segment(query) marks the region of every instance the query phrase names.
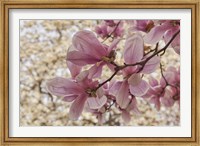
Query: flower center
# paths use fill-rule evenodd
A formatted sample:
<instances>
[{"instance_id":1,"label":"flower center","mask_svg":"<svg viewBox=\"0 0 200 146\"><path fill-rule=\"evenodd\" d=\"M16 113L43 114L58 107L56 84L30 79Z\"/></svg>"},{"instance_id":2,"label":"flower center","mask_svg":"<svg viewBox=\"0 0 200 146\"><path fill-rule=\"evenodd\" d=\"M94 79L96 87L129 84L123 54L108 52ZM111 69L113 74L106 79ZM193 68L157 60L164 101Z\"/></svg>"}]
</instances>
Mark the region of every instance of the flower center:
<instances>
[{"instance_id":1,"label":"flower center","mask_svg":"<svg viewBox=\"0 0 200 146\"><path fill-rule=\"evenodd\" d=\"M115 50L112 50L109 54L108 56L103 56L101 59L106 62L111 63L109 62L114 62L116 54Z\"/></svg>"},{"instance_id":2,"label":"flower center","mask_svg":"<svg viewBox=\"0 0 200 146\"><path fill-rule=\"evenodd\" d=\"M86 88L86 93L91 97L97 97L96 93L97 92L93 89L88 88L87 90Z\"/></svg>"}]
</instances>

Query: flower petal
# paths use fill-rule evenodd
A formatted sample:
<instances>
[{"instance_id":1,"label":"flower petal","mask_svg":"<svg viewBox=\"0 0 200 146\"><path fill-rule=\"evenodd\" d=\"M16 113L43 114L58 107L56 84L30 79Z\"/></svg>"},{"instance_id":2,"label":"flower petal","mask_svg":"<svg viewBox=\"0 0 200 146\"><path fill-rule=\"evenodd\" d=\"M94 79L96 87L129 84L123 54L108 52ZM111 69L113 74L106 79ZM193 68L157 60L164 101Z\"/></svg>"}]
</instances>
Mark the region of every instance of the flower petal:
<instances>
[{"instance_id":1,"label":"flower petal","mask_svg":"<svg viewBox=\"0 0 200 146\"><path fill-rule=\"evenodd\" d=\"M112 96L116 96L118 93L121 86L123 82L119 81L118 82L112 81L114 82L110 82L109 89L109 94L114 95Z\"/></svg>"},{"instance_id":2,"label":"flower petal","mask_svg":"<svg viewBox=\"0 0 200 146\"><path fill-rule=\"evenodd\" d=\"M133 111L137 113L138 115L139 111L137 107L137 101L135 97L132 97L131 102L126 109L128 111Z\"/></svg>"},{"instance_id":3,"label":"flower petal","mask_svg":"<svg viewBox=\"0 0 200 146\"><path fill-rule=\"evenodd\" d=\"M169 84L175 84L176 82L175 77L176 77L174 73L172 72L165 72L164 74L163 72L165 79L162 77L160 81L161 86L164 87L166 86L166 83L165 78Z\"/></svg>"},{"instance_id":4,"label":"flower petal","mask_svg":"<svg viewBox=\"0 0 200 146\"><path fill-rule=\"evenodd\" d=\"M151 87L154 87L158 85L159 84L157 80L152 76L150 76L149 79L149 85L150 83Z\"/></svg>"},{"instance_id":5,"label":"flower petal","mask_svg":"<svg viewBox=\"0 0 200 146\"><path fill-rule=\"evenodd\" d=\"M138 74L133 74L129 77L128 82L129 85L136 86L139 84L140 84L140 83L142 80L140 76L140 73L136 73Z\"/></svg>"},{"instance_id":6,"label":"flower petal","mask_svg":"<svg viewBox=\"0 0 200 146\"><path fill-rule=\"evenodd\" d=\"M88 97L84 94L82 94L78 96L72 104L70 108L69 114L69 118L72 120L77 120L81 114L83 110L85 103L85 102L87 98Z\"/></svg>"},{"instance_id":7,"label":"flower petal","mask_svg":"<svg viewBox=\"0 0 200 146\"><path fill-rule=\"evenodd\" d=\"M47 82L46 86L48 91L52 94L58 96L63 96L76 93L76 94L79 93L83 92L82 88L77 84L74 82L68 79L60 77L58 77L53 79L52 79Z\"/></svg>"},{"instance_id":8,"label":"flower petal","mask_svg":"<svg viewBox=\"0 0 200 146\"><path fill-rule=\"evenodd\" d=\"M158 111L160 110L160 98L155 96L151 98L150 101L152 103L153 103Z\"/></svg>"},{"instance_id":9,"label":"flower petal","mask_svg":"<svg viewBox=\"0 0 200 146\"><path fill-rule=\"evenodd\" d=\"M99 59L103 56L107 55L106 52L105 48L104 48L96 37L93 32L86 30L82 30L84 31L80 31L75 34L72 40L73 46L78 50L85 53L86 54L90 54L90 55L95 57L95 58Z\"/></svg>"},{"instance_id":10,"label":"flower petal","mask_svg":"<svg viewBox=\"0 0 200 146\"><path fill-rule=\"evenodd\" d=\"M145 65L142 71L141 72L146 74L150 74L150 73L154 72L160 63L160 58L161 57L155 56L149 60Z\"/></svg>"},{"instance_id":11,"label":"flower petal","mask_svg":"<svg viewBox=\"0 0 200 146\"><path fill-rule=\"evenodd\" d=\"M88 70L85 70L83 71L79 74L76 76L75 80L78 82L82 82L87 79L89 74Z\"/></svg>"},{"instance_id":12,"label":"flower petal","mask_svg":"<svg viewBox=\"0 0 200 146\"><path fill-rule=\"evenodd\" d=\"M104 92L103 87L100 87L96 92L96 93L98 97L102 97L104 94Z\"/></svg>"},{"instance_id":13,"label":"flower petal","mask_svg":"<svg viewBox=\"0 0 200 146\"><path fill-rule=\"evenodd\" d=\"M68 53L67 56L67 61L69 61L77 65L82 66L89 64L94 64L99 61L101 60L99 59L98 59L93 56L86 54L83 53L79 51L72 51Z\"/></svg>"},{"instance_id":14,"label":"flower petal","mask_svg":"<svg viewBox=\"0 0 200 146\"><path fill-rule=\"evenodd\" d=\"M63 101L70 102L71 102L77 98L78 96L79 95L70 94L72 95L68 95L64 96Z\"/></svg>"},{"instance_id":15,"label":"flower petal","mask_svg":"<svg viewBox=\"0 0 200 146\"><path fill-rule=\"evenodd\" d=\"M96 97L97 98L92 97L87 99L88 104L91 109L98 109L102 107L107 101L107 100L106 96L104 96L100 98Z\"/></svg>"},{"instance_id":16,"label":"flower petal","mask_svg":"<svg viewBox=\"0 0 200 146\"><path fill-rule=\"evenodd\" d=\"M118 45L118 44L120 40L121 39L115 39L109 47L108 50L109 54L112 50L115 50L117 45Z\"/></svg>"},{"instance_id":17,"label":"flower petal","mask_svg":"<svg viewBox=\"0 0 200 146\"><path fill-rule=\"evenodd\" d=\"M69 61L67 61L67 66L70 72L73 79L81 72L82 67L79 66L74 64Z\"/></svg>"},{"instance_id":18,"label":"flower petal","mask_svg":"<svg viewBox=\"0 0 200 146\"><path fill-rule=\"evenodd\" d=\"M164 24L164 25L155 26L155 27L151 29L149 33L144 37L144 41L147 43L151 44L155 44L160 40L161 40L164 34L170 27L168 24Z\"/></svg>"},{"instance_id":19,"label":"flower petal","mask_svg":"<svg viewBox=\"0 0 200 146\"><path fill-rule=\"evenodd\" d=\"M116 101L122 109L125 109L127 106L130 100L128 97L129 97L129 89L128 88L129 86L127 81L124 81L119 89L116 97Z\"/></svg>"},{"instance_id":20,"label":"flower petal","mask_svg":"<svg viewBox=\"0 0 200 146\"><path fill-rule=\"evenodd\" d=\"M122 118L127 125L130 121L131 119L130 113L125 110L123 110L122 113Z\"/></svg>"},{"instance_id":21,"label":"flower petal","mask_svg":"<svg viewBox=\"0 0 200 146\"><path fill-rule=\"evenodd\" d=\"M141 60L143 56L144 46L143 40L141 35L137 34L134 35L128 38L127 39L125 43L124 57L125 63L129 64L134 63L135 63Z\"/></svg>"},{"instance_id":22,"label":"flower petal","mask_svg":"<svg viewBox=\"0 0 200 146\"><path fill-rule=\"evenodd\" d=\"M149 87L148 83L146 81L142 80L141 81L138 85L135 86L131 85L129 86L131 94L132 94L137 97L141 97L142 96L145 94L146 94L147 90L148 92Z\"/></svg>"},{"instance_id":23,"label":"flower petal","mask_svg":"<svg viewBox=\"0 0 200 146\"><path fill-rule=\"evenodd\" d=\"M89 69L89 73L88 78L90 79L100 77L102 72L102 68L104 64L102 61L100 64L95 64Z\"/></svg>"},{"instance_id":24,"label":"flower petal","mask_svg":"<svg viewBox=\"0 0 200 146\"><path fill-rule=\"evenodd\" d=\"M168 43L175 33L178 32L180 26L176 25L178 26L173 27L166 32L164 36L165 43ZM173 41L172 40L171 47L173 47L174 51L178 54L180 54L180 32Z\"/></svg>"}]
</instances>

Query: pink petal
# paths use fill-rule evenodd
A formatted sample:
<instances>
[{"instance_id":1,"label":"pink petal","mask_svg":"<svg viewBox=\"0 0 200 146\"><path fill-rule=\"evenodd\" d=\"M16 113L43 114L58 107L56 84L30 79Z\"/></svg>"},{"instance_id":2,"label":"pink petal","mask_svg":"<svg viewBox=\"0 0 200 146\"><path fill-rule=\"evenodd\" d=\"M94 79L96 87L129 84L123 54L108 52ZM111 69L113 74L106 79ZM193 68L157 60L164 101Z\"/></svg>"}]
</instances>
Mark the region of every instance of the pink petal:
<instances>
[{"instance_id":1,"label":"pink petal","mask_svg":"<svg viewBox=\"0 0 200 146\"><path fill-rule=\"evenodd\" d=\"M115 50L120 40L121 39L115 39L109 47L108 50L109 54L112 50Z\"/></svg>"},{"instance_id":2,"label":"pink petal","mask_svg":"<svg viewBox=\"0 0 200 146\"><path fill-rule=\"evenodd\" d=\"M125 43L124 57L125 63L130 64L138 62L142 59L143 56L144 46L143 40L141 35L137 34L136 34L132 36L127 38L126 42Z\"/></svg>"},{"instance_id":3,"label":"pink petal","mask_svg":"<svg viewBox=\"0 0 200 146\"><path fill-rule=\"evenodd\" d=\"M98 97L102 97L104 94L104 92L103 87L100 87L96 92L96 93Z\"/></svg>"},{"instance_id":4,"label":"pink petal","mask_svg":"<svg viewBox=\"0 0 200 146\"><path fill-rule=\"evenodd\" d=\"M146 94L149 88L149 86L147 82L143 80L141 80L140 84L139 84L135 86L131 85L129 86L131 94L132 94L137 97L140 97Z\"/></svg>"},{"instance_id":5,"label":"pink petal","mask_svg":"<svg viewBox=\"0 0 200 146\"><path fill-rule=\"evenodd\" d=\"M150 101L152 103L153 103L158 111L160 110L160 98L156 97L152 97Z\"/></svg>"},{"instance_id":6,"label":"pink petal","mask_svg":"<svg viewBox=\"0 0 200 146\"><path fill-rule=\"evenodd\" d=\"M80 51L85 53L86 54L90 54L90 55L95 57L96 58L100 59L101 57L106 55L106 51L104 47L101 44L94 34L95 33L91 33L93 32L86 30L82 30L84 31L80 31L75 34L72 40L72 42L75 48Z\"/></svg>"},{"instance_id":7,"label":"pink petal","mask_svg":"<svg viewBox=\"0 0 200 146\"><path fill-rule=\"evenodd\" d=\"M78 96L72 104L70 108L69 114L69 118L72 120L77 120L81 114L83 110L85 103L85 102L87 98L88 97L84 94L82 94Z\"/></svg>"},{"instance_id":8,"label":"pink petal","mask_svg":"<svg viewBox=\"0 0 200 146\"><path fill-rule=\"evenodd\" d=\"M136 74L132 74L128 79L128 84L134 86L138 85L138 83L139 85L142 80L140 76L140 73Z\"/></svg>"},{"instance_id":9,"label":"pink petal","mask_svg":"<svg viewBox=\"0 0 200 146\"><path fill-rule=\"evenodd\" d=\"M89 70L84 70L86 71L83 71L79 74L77 75L75 79L77 82L81 82L87 79L88 79L89 72L87 71Z\"/></svg>"},{"instance_id":10,"label":"pink petal","mask_svg":"<svg viewBox=\"0 0 200 146\"><path fill-rule=\"evenodd\" d=\"M172 107L173 106L175 101L171 98L161 98L161 100L162 104L166 107Z\"/></svg>"},{"instance_id":11,"label":"pink petal","mask_svg":"<svg viewBox=\"0 0 200 146\"><path fill-rule=\"evenodd\" d=\"M149 79L149 83L151 86L152 87L157 86L159 83L158 82L154 77L150 76Z\"/></svg>"},{"instance_id":12,"label":"pink petal","mask_svg":"<svg viewBox=\"0 0 200 146\"><path fill-rule=\"evenodd\" d=\"M144 73L149 74L155 71L158 66L159 66L160 62L160 58L161 57L155 56L149 60L145 65L142 71L140 72Z\"/></svg>"},{"instance_id":13,"label":"pink petal","mask_svg":"<svg viewBox=\"0 0 200 146\"><path fill-rule=\"evenodd\" d=\"M151 44L155 44L161 40L164 34L170 27L167 23L167 25L165 24L163 25L155 26L155 27L151 29L149 33L144 37L144 41L147 43Z\"/></svg>"},{"instance_id":14,"label":"pink petal","mask_svg":"<svg viewBox=\"0 0 200 146\"><path fill-rule=\"evenodd\" d=\"M127 81L124 81L121 86L119 90L118 91L116 98L116 101L122 109L125 109L127 106L130 100L128 97L129 97L129 89L128 88L129 86Z\"/></svg>"},{"instance_id":15,"label":"pink petal","mask_svg":"<svg viewBox=\"0 0 200 146\"><path fill-rule=\"evenodd\" d=\"M174 26L176 27L173 27L166 32L164 36L165 43L168 43L175 33L180 29L179 26ZM173 48L177 54L180 54L180 35L179 33L173 41L172 40L171 47L173 47Z\"/></svg>"},{"instance_id":16,"label":"pink petal","mask_svg":"<svg viewBox=\"0 0 200 146\"><path fill-rule=\"evenodd\" d=\"M141 113L137 107L137 101L135 97L133 97L131 101L131 102L126 109L126 111L133 111L134 113L140 115L138 114L142 114Z\"/></svg>"},{"instance_id":17,"label":"pink petal","mask_svg":"<svg viewBox=\"0 0 200 146\"><path fill-rule=\"evenodd\" d=\"M127 125L130 121L131 119L130 113L125 110L123 110L122 113L122 118Z\"/></svg>"},{"instance_id":18,"label":"pink petal","mask_svg":"<svg viewBox=\"0 0 200 146\"><path fill-rule=\"evenodd\" d=\"M82 67L76 65L68 61L67 62L67 66L70 71L71 75L73 79L79 74L82 68Z\"/></svg>"},{"instance_id":19,"label":"pink petal","mask_svg":"<svg viewBox=\"0 0 200 146\"><path fill-rule=\"evenodd\" d=\"M105 116L102 114L98 114L97 116L98 122L99 124L103 124L105 121Z\"/></svg>"},{"instance_id":20,"label":"pink petal","mask_svg":"<svg viewBox=\"0 0 200 146\"><path fill-rule=\"evenodd\" d=\"M107 98L108 97L104 96L100 98L96 97L97 98L91 97L87 99L88 104L91 109L98 109L102 107L104 104L105 106L106 101L107 103Z\"/></svg>"},{"instance_id":21,"label":"pink petal","mask_svg":"<svg viewBox=\"0 0 200 146\"><path fill-rule=\"evenodd\" d=\"M179 54L180 54L180 34L178 34L174 40L171 44L171 45L176 53Z\"/></svg>"},{"instance_id":22,"label":"pink petal","mask_svg":"<svg viewBox=\"0 0 200 146\"><path fill-rule=\"evenodd\" d=\"M165 72L164 75L165 78L169 84L174 84L176 82L175 78L175 74L172 72ZM160 81L161 86L164 87L166 86L166 83L163 77L162 77Z\"/></svg>"},{"instance_id":23,"label":"pink petal","mask_svg":"<svg viewBox=\"0 0 200 146\"><path fill-rule=\"evenodd\" d=\"M89 73L88 77L89 79L96 78L100 77L102 72L102 68L104 64L102 61L100 64L97 63L94 65L89 69Z\"/></svg>"},{"instance_id":24,"label":"pink petal","mask_svg":"<svg viewBox=\"0 0 200 146\"><path fill-rule=\"evenodd\" d=\"M67 61L69 61L77 65L82 66L89 64L94 64L99 61L101 60L97 59L93 56L85 54L79 51L72 51L68 53L67 56Z\"/></svg>"},{"instance_id":25,"label":"pink petal","mask_svg":"<svg viewBox=\"0 0 200 146\"><path fill-rule=\"evenodd\" d=\"M71 94L73 95L68 95L64 96L63 101L70 102L71 102L77 98L79 96L77 95Z\"/></svg>"},{"instance_id":26,"label":"pink petal","mask_svg":"<svg viewBox=\"0 0 200 146\"><path fill-rule=\"evenodd\" d=\"M165 90L165 94L164 95L161 99L161 102L165 105L163 106L169 107L173 106L175 101L174 101L172 97L174 96L175 93L176 95L176 90L174 94L174 92L173 90L171 91L170 89L166 88Z\"/></svg>"},{"instance_id":27,"label":"pink petal","mask_svg":"<svg viewBox=\"0 0 200 146\"><path fill-rule=\"evenodd\" d=\"M177 72L176 68L172 66L170 66L167 68L167 72L171 71L172 72Z\"/></svg>"},{"instance_id":28,"label":"pink petal","mask_svg":"<svg viewBox=\"0 0 200 146\"><path fill-rule=\"evenodd\" d=\"M118 91L119 92L120 87L121 87L123 82L120 81L116 82L110 82L113 84L108 86L110 86L109 93L110 94L114 96L117 95Z\"/></svg>"},{"instance_id":29,"label":"pink petal","mask_svg":"<svg viewBox=\"0 0 200 146\"><path fill-rule=\"evenodd\" d=\"M59 77L52 79L48 81L46 85L47 85L47 90L52 94L58 96L63 96L76 93L76 94L79 93L83 92L83 89L80 87L74 82L68 79L60 77Z\"/></svg>"}]
</instances>

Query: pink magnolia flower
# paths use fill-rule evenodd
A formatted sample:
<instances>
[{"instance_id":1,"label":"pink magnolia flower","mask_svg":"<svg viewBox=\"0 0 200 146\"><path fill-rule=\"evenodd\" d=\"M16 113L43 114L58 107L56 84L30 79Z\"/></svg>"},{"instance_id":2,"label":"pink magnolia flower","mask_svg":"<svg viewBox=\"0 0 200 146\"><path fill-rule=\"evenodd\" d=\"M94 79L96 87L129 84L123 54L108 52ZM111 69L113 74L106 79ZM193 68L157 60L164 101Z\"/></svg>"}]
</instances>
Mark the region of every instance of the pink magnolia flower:
<instances>
[{"instance_id":1,"label":"pink magnolia flower","mask_svg":"<svg viewBox=\"0 0 200 146\"><path fill-rule=\"evenodd\" d=\"M160 99L163 95L164 97L165 92L164 94L165 85L163 86L160 84L159 83L154 77L150 76L149 79L149 83L150 87L145 95L141 96L144 98L148 98L150 99L150 103L153 103L155 106L157 110L161 110L160 109L161 104Z\"/></svg>"},{"instance_id":2,"label":"pink magnolia flower","mask_svg":"<svg viewBox=\"0 0 200 146\"><path fill-rule=\"evenodd\" d=\"M140 31L148 33L154 26L154 22L151 20L133 20L133 22L132 20L130 24L133 26L129 29L132 31Z\"/></svg>"},{"instance_id":3,"label":"pink magnolia flower","mask_svg":"<svg viewBox=\"0 0 200 146\"><path fill-rule=\"evenodd\" d=\"M116 96L116 100L120 107L123 109L127 108L129 101L130 94L136 96L136 97L140 97L144 95L147 91L149 87L147 82L141 78L141 73L150 73L154 71L158 65L160 61L160 59L158 56L154 56L156 57L151 58L145 65L143 69L139 72L138 72L141 66L139 65L132 67L128 67L123 70L124 80L120 87ZM127 38L125 45L124 55L124 59L126 64L134 64L143 60L144 56L143 57L144 49L144 45L142 36L138 34L136 34L132 36Z\"/></svg>"},{"instance_id":4,"label":"pink magnolia flower","mask_svg":"<svg viewBox=\"0 0 200 146\"><path fill-rule=\"evenodd\" d=\"M159 22L161 22L161 23L152 28L150 32L144 37L144 41L147 43L151 44L155 44L159 41L164 37L164 40L167 44L169 41L176 32L178 32L179 29L180 31L180 21L178 20L164 20ZM173 41L172 41L171 45L176 53L180 54L180 35L179 33Z\"/></svg>"},{"instance_id":5,"label":"pink magnolia flower","mask_svg":"<svg viewBox=\"0 0 200 146\"><path fill-rule=\"evenodd\" d=\"M107 98L98 92L94 92L92 89L96 88L98 85L98 81L93 81L87 77L89 75L88 71L84 71L77 75L75 79L76 80L72 80L60 77L57 77L48 81L47 84L47 89L50 93L54 95L63 97L63 100L67 102L73 102L70 108L69 117L73 120L77 120L78 118L81 114L83 110L86 101L91 109L96 109L100 108L107 102Z\"/></svg>"},{"instance_id":6,"label":"pink magnolia flower","mask_svg":"<svg viewBox=\"0 0 200 146\"><path fill-rule=\"evenodd\" d=\"M103 106L99 109L90 109L89 105L87 105L86 108L86 110L94 115L95 115L98 120L99 125L100 124L103 124L105 121L105 114L106 110L105 106Z\"/></svg>"},{"instance_id":7,"label":"pink magnolia flower","mask_svg":"<svg viewBox=\"0 0 200 146\"><path fill-rule=\"evenodd\" d=\"M103 39L111 35L115 38L123 36L122 35L124 30L123 27L123 22L119 21L115 20L117 21L111 20L105 20L103 21L102 21L100 25L95 27L95 31L98 35L99 36Z\"/></svg>"},{"instance_id":8,"label":"pink magnolia flower","mask_svg":"<svg viewBox=\"0 0 200 146\"><path fill-rule=\"evenodd\" d=\"M67 56L66 60L78 66L84 66L89 64L93 64L93 65L90 69L89 74L89 78L94 77L98 77L101 75L102 69L103 66L106 65L111 69L113 70L115 66L110 63L115 60L115 49L119 41L119 39L113 41L113 42L109 47L100 43L94 34L95 33L89 32L91 31L83 30L85 31L80 31L76 33L73 37L72 42L73 45L70 50L67 54Z\"/></svg>"},{"instance_id":9,"label":"pink magnolia flower","mask_svg":"<svg viewBox=\"0 0 200 146\"><path fill-rule=\"evenodd\" d=\"M161 98L161 102L165 105L163 106L169 107L173 106L176 101L179 103L180 101L180 68L176 69L175 67L168 67L165 73L164 74L165 78L167 81L169 85L167 89L168 90L165 96L162 97L164 98ZM165 86L166 84L166 83L162 77L161 82L162 86Z\"/></svg>"},{"instance_id":10,"label":"pink magnolia flower","mask_svg":"<svg viewBox=\"0 0 200 146\"><path fill-rule=\"evenodd\" d=\"M160 83L154 78L151 76L149 77L149 81L150 87L146 94L142 96L145 98L150 98L150 102L154 104L157 110L160 110L161 102L165 107L169 107L173 106L176 101L180 102L180 74L179 70L175 70L177 69L173 67L169 67L165 73L164 72L164 76L167 81L167 84L166 81L162 78L161 77Z\"/></svg>"},{"instance_id":11,"label":"pink magnolia flower","mask_svg":"<svg viewBox=\"0 0 200 146\"><path fill-rule=\"evenodd\" d=\"M129 103L127 107L124 109L122 109L122 118L126 124L130 122L131 118L131 116L130 112L132 112L132 111L137 114L140 114L140 112L137 107L137 101L135 97L131 97L133 98L129 99Z\"/></svg>"}]
</instances>

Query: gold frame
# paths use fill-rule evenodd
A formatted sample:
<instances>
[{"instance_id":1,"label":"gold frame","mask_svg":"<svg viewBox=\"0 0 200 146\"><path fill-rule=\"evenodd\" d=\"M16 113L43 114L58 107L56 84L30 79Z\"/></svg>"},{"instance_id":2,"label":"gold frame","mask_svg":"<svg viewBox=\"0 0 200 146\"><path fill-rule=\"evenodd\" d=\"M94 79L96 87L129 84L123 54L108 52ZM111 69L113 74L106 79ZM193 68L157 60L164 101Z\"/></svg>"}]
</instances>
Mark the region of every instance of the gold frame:
<instances>
[{"instance_id":1,"label":"gold frame","mask_svg":"<svg viewBox=\"0 0 200 146\"><path fill-rule=\"evenodd\" d=\"M79 0L73 1L75 0L58 0L54 1L50 0L31 0L27 1L23 0L0 0L1 6L1 33L0 37L1 43L0 56L0 99L1 103L0 108L1 136L0 134L1 144L4 145L30 145L34 144L41 145L51 144L72 145L99 145L103 146L112 145L127 145L125 144L135 145L195 145L193 146L200 145L199 138L199 126L200 106L196 106L200 103L200 91L196 89L198 89L200 83L199 76L200 66L198 56L200 55L199 36L199 11L200 13L199 4L200 0L145 0L141 1L133 0L98 0L94 1L90 0L83 1ZM186 138L132 138L35 138L29 138L9 137L9 133L8 100L8 63L9 65L8 58L8 21L9 9L12 8L124 8L128 9L133 8L169 8L188 9L192 9L192 137Z\"/></svg>"}]
</instances>

